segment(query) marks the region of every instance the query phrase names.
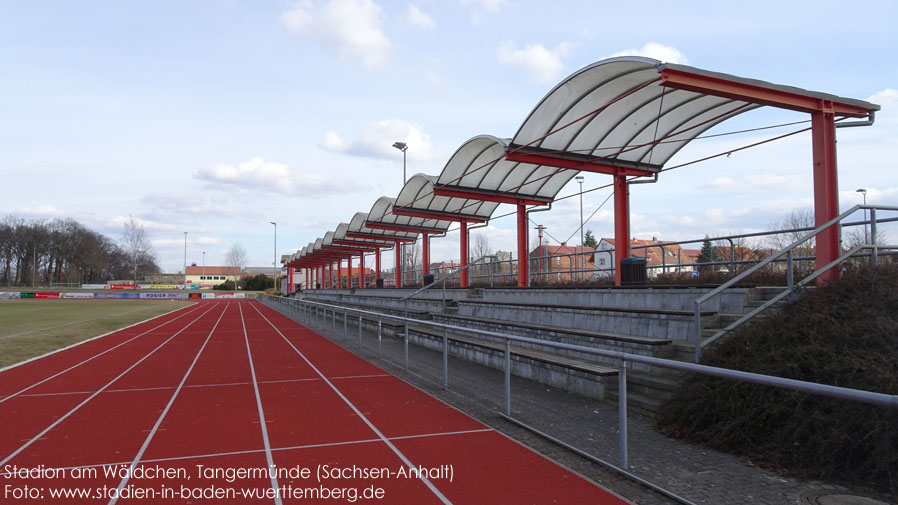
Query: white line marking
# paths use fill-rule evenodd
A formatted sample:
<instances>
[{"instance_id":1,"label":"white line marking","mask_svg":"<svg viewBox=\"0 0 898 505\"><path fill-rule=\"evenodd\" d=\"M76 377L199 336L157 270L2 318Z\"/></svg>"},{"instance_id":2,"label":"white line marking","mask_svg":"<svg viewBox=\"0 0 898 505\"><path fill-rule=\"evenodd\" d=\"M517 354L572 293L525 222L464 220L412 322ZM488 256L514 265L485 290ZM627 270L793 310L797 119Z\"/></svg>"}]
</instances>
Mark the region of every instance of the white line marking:
<instances>
[{"instance_id":1,"label":"white line marking","mask_svg":"<svg viewBox=\"0 0 898 505\"><path fill-rule=\"evenodd\" d=\"M134 392L175 389L176 386L159 386L157 387L127 388L115 389L107 389L102 393L113 393ZM18 396L25 397L60 396L69 395L81 395L94 393L96 391L71 391L67 392L41 393L25 393ZM184 388L198 388L249 385L252 382L233 382L229 383L214 383L190 385L185 385ZM321 378L314 378L268 380L258 381L259 384L270 384L321 381ZM387 377L392 377L388 374L373 374L371 375L345 376L331 377L330 380L340 380L370 378ZM0 395L0 399L5 398Z\"/></svg>"},{"instance_id":2,"label":"white line marking","mask_svg":"<svg viewBox=\"0 0 898 505\"><path fill-rule=\"evenodd\" d=\"M84 400L75 407L54 422L25 444L20 447L0 462L0 467L10 460L43 436L52 429L73 414L83 406L102 392L111 385L145 360L170 341L180 334L180 330L165 341L134 363L127 369L109 382L102 388ZM189 323L185 328L199 319L212 308L211 308Z\"/></svg>"},{"instance_id":3,"label":"white line marking","mask_svg":"<svg viewBox=\"0 0 898 505\"><path fill-rule=\"evenodd\" d=\"M260 422L261 429L266 456L270 469L275 467L268 435L266 422L255 372L248 334L246 331L245 321L242 309L242 304L237 304L240 311L241 319L249 362L252 380ZM277 479L275 475L271 475L270 478L272 487L274 491L274 499L276 505L282 505L282 499L278 491L279 487Z\"/></svg>"},{"instance_id":4,"label":"white line marking","mask_svg":"<svg viewBox=\"0 0 898 505\"><path fill-rule=\"evenodd\" d=\"M35 329L15 334L5 335L0 336L0 340L8 339L33 333L55 329L73 325L97 320L110 317L128 314L139 311L147 310L156 306L150 305L148 306L139 308L128 311L109 314L93 318L85 319L49 327Z\"/></svg>"},{"instance_id":5,"label":"white line marking","mask_svg":"<svg viewBox=\"0 0 898 505\"><path fill-rule=\"evenodd\" d=\"M315 367L306 357L263 313L253 304L254 309L293 349L331 388L369 427L410 469L416 469L415 465L378 429L374 425L352 402L342 394L342 392ZM421 475L420 478L429 489L446 505L453 505L451 501L441 493L429 479Z\"/></svg>"},{"instance_id":6,"label":"white line marking","mask_svg":"<svg viewBox=\"0 0 898 505\"><path fill-rule=\"evenodd\" d=\"M142 460L141 463L163 463L177 461L238 455L262 453L264 449L247 450L201 454L149 459ZM345 446L381 442L380 438L358 440L291 446L272 448L272 452L318 448ZM400 440L469 434L496 431L490 427L483 429L433 433L404 436L388 437L389 440ZM111 466L115 467L127 465L128 462L105 463L55 468L49 468L45 470L62 471L85 468L98 468ZM11 477L11 472L0 473L1 478Z\"/></svg>"},{"instance_id":7,"label":"white line marking","mask_svg":"<svg viewBox=\"0 0 898 505\"><path fill-rule=\"evenodd\" d=\"M64 351L110 335L162 317L166 316L175 312L189 308L197 308L196 304L178 308L160 315L105 333L46 353L41 355L30 358L24 361L13 364L0 369L0 373L19 367L26 364ZM154 328L158 328L183 316L194 311L192 310Z\"/></svg>"},{"instance_id":8,"label":"white line marking","mask_svg":"<svg viewBox=\"0 0 898 505\"><path fill-rule=\"evenodd\" d=\"M157 431L178 395L214 332L228 308L229 304L225 304L225 308L222 311L213 327L209 332L203 344L197 352L191 364L162 412L130 465L131 472L132 474L152 440ZM118 498L129 479L129 475L125 475L118 486L118 491L114 497L107 503L113 505L117 502Z\"/></svg>"}]
</instances>

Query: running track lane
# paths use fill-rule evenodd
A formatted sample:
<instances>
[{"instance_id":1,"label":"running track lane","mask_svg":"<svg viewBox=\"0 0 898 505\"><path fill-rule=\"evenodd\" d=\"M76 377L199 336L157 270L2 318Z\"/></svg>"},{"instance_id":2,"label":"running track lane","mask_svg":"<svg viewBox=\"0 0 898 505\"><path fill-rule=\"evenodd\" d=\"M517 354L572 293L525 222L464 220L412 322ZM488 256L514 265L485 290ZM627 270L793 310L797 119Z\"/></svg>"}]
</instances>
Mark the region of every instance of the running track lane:
<instances>
[{"instance_id":1,"label":"running track lane","mask_svg":"<svg viewBox=\"0 0 898 505\"><path fill-rule=\"evenodd\" d=\"M199 319L171 325L155 350L136 346L129 352L120 354L120 364L96 359L81 366L95 368L97 377L109 377L112 372L99 367L126 370L102 389L26 396L39 417L44 410L40 402L68 401L82 406L63 421L28 418L32 432L52 427L40 436L54 443L37 440L10 461L35 466L107 465L114 462L140 469L181 468L192 479L96 479L65 482L4 477L0 464L0 492L5 484L129 487L154 490L209 489L243 489L261 492L289 486L318 488L318 482L289 476L228 480L222 476L198 478L197 465L227 469L264 468L272 462L279 468L309 467L313 472L320 465L397 470L404 467L452 468L452 479L436 474L426 478L365 478L358 476L322 482L327 489L382 487L387 496L380 500L358 500L354 503L401 504L507 504L562 503L619 505L626 502L389 374L255 301L201 302L204 313ZM279 504L276 499L163 499L154 500L97 498L76 503L146 504L150 503ZM320 500L287 496L282 503L350 503L345 499ZM0 458L8 458L6 446L15 444L0 430ZM81 387L98 387L94 380L78 378ZM0 495L0 503L36 503L6 498ZM73 500L44 500L40 503L71 504ZM0 403L0 420L6 408Z\"/></svg>"}]
</instances>

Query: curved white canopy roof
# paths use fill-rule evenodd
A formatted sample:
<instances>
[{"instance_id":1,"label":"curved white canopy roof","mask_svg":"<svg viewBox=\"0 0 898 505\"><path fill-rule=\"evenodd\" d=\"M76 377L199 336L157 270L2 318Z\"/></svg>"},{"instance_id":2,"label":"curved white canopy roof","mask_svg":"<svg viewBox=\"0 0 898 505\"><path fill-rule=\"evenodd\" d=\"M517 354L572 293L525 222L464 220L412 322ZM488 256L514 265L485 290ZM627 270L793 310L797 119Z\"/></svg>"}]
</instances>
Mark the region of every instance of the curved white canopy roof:
<instances>
[{"instance_id":1,"label":"curved white canopy roof","mask_svg":"<svg viewBox=\"0 0 898 505\"><path fill-rule=\"evenodd\" d=\"M403 216L392 213L394 199L382 196L374 204L369 212L365 222L367 226L371 227L371 225L391 227L399 231L407 231L412 232L416 237L420 232L437 233L443 233L451 226L452 221L440 219L430 219L418 217Z\"/></svg>"},{"instance_id":2,"label":"curved white canopy roof","mask_svg":"<svg viewBox=\"0 0 898 505\"><path fill-rule=\"evenodd\" d=\"M480 135L466 141L452 156L446 164L435 184L439 188L454 188L499 195L507 197L551 201L557 194L578 172L554 167L505 160L505 153L508 148L509 140L487 135Z\"/></svg>"},{"instance_id":3,"label":"curved white canopy roof","mask_svg":"<svg viewBox=\"0 0 898 505\"><path fill-rule=\"evenodd\" d=\"M393 209L412 213L417 212L428 215L439 216L444 216L451 220L471 219L476 220L488 220L499 204L495 202L448 196L439 196L434 193L434 187L437 177L423 174L416 174L408 180L393 203Z\"/></svg>"}]
</instances>

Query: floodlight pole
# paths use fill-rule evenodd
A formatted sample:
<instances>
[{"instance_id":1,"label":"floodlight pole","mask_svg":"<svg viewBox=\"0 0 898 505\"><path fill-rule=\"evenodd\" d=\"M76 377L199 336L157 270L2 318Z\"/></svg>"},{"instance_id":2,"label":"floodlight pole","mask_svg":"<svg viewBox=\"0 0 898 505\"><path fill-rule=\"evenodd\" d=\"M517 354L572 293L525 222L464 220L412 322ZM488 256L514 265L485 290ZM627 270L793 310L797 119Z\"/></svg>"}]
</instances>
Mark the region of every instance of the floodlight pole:
<instances>
[{"instance_id":1,"label":"floodlight pole","mask_svg":"<svg viewBox=\"0 0 898 505\"><path fill-rule=\"evenodd\" d=\"M277 249L276 245L277 241L277 223L273 221L269 223L274 226L274 242L273 265L273 287L275 293L277 290Z\"/></svg>"},{"instance_id":2,"label":"floodlight pole","mask_svg":"<svg viewBox=\"0 0 898 505\"><path fill-rule=\"evenodd\" d=\"M186 231L182 233L184 233L184 268L183 285L186 286L187 282L186 264L187 258L187 238L188 232Z\"/></svg>"}]
</instances>

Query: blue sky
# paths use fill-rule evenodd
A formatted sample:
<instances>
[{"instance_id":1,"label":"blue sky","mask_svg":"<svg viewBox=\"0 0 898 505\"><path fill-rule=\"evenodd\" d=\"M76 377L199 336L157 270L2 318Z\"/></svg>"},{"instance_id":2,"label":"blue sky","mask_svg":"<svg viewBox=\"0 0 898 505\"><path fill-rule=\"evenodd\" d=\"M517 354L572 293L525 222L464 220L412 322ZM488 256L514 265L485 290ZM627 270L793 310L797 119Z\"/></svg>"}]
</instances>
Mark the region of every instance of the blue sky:
<instances>
[{"instance_id":1,"label":"blue sky","mask_svg":"<svg viewBox=\"0 0 898 505\"><path fill-rule=\"evenodd\" d=\"M227 1L215 2L0 2L0 172L5 188L0 213L39 218L71 217L117 239L129 214L139 218L148 230L164 270L177 272L183 263L184 231L188 231L188 262L220 263L232 243L244 245L254 266L271 265L273 230L268 221L278 221L278 254L288 254L370 207L379 195L396 196L402 184L401 154L389 145L401 139L409 144L408 172L437 174L457 146L478 133L509 137L552 86L582 66L617 54L640 54L718 71L873 101L883 106L873 127L839 130L839 165L843 207L861 201L854 189L866 187L870 203L898 205L898 68L896 64L898 3L886 2L754 2L751 8L723 2L606 2L479 0L413 1L321 0L298 2ZM633 235L671 240L764 229L779 215L812 204L810 136L802 135L665 174L659 184L636 187L632 193ZM539 219L559 241L578 234L579 210L576 198L561 202ZM766 138L775 131L696 142L669 162L677 164ZM718 126L714 133L805 119L801 114L761 109ZM494 249L513 249L514 218L493 220L488 236ZM459 257L457 233L433 241L435 259ZM585 226L599 236L611 236L610 202ZM610 190L599 190L583 197L586 216L602 203ZM587 189L611 182L608 176L586 174ZM559 194L575 192L575 181Z\"/></svg>"}]
</instances>

